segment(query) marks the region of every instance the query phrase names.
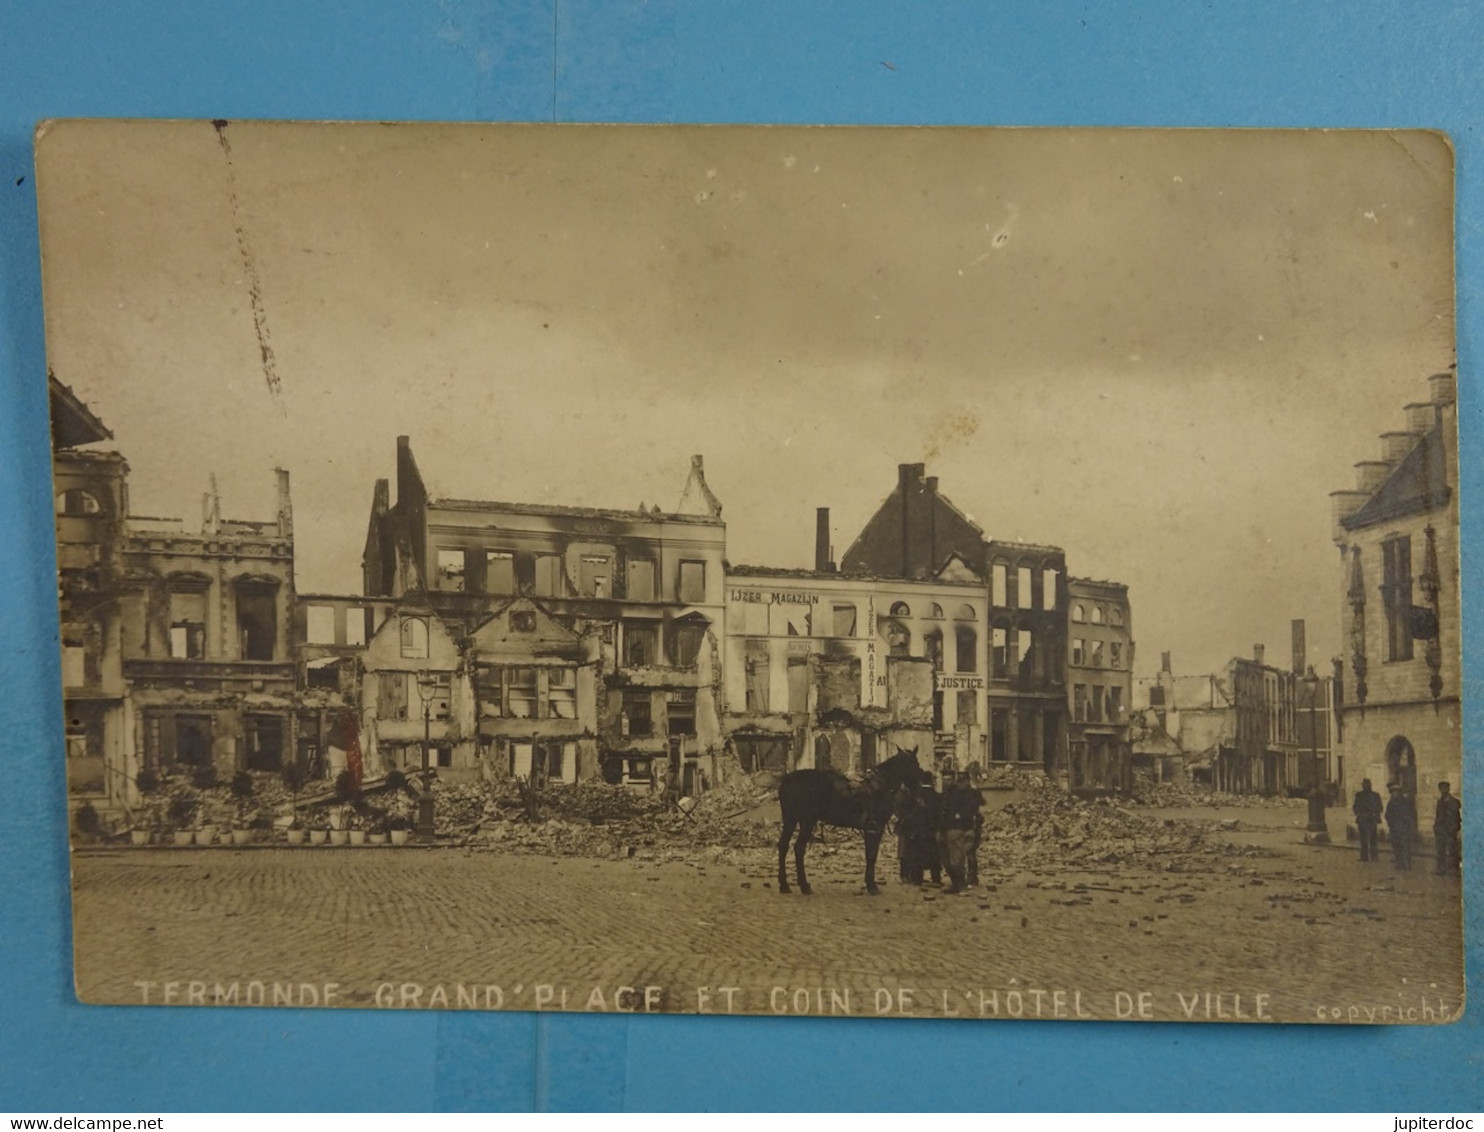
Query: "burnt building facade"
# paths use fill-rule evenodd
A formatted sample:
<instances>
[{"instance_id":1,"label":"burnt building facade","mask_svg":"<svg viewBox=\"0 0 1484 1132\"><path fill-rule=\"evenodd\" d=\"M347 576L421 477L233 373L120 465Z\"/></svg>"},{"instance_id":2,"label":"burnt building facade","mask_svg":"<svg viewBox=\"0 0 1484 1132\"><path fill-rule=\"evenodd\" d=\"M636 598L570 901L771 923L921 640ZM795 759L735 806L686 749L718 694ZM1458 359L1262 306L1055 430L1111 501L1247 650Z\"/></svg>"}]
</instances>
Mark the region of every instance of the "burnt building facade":
<instances>
[{"instance_id":1,"label":"burnt building facade","mask_svg":"<svg viewBox=\"0 0 1484 1132\"><path fill-rule=\"evenodd\" d=\"M985 609L979 628L986 642L983 758L987 766L1014 766L1038 770L1060 781L1067 775L1070 715L1067 682L1068 587L1065 554L1060 547L992 538L939 491L937 477L926 476L923 464L900 464L897 483L841 558L840 571L889 578L971 584L985 588Z\"/></svg>"},{"instance_id":2,"label":"burnt building facade","mask_svg":"<svg viewBox=\"0 0 1484 1132\"><path fill-rule=\"evenodd\" d=\"M1130 716L1133 705L1133 643L1127 587L1120 583L1073 578L1068 581L1068 623L1067 690L1070 708L1068 755L1068 781L1072 789L1126 791L1132 787Z\"/></svg>"},{"instance_id":3,"label":"burnt building facade","mask_svg":"<svg viewBox=\"0 0 1484 1132\"><path fill-rule=\"evenodd\" d=\"M782 771L805 767L861 772L900 749L914 750L925 769L951 761L960 767L984 763L986 646L983 631L986 590L975 582L914 581L837 573L826 568L791 570L739 566L728 570L725 648L726 728L741 769Z\"/></svg>"},{"instance_id":4,"label":"burnt building facade","mask_svg":"<svg viewBox=\"0 0 1484 1132\"><path fill-rule=\"evenodd\" d=\"M276 470L277 506L275 517L260 521L224 519L215 486L204 495L200 525L130 514L126 463L120 454L83 447L111 438L107 428L55 377L51 383L69 793L75 803L88 802L101 812L118 815L139 802L139 778L209 767L226 776L240 769L278 771L294 754L299 700L292 632L295 604L292 506L287 471Z\"/></svg>"},{"instance_id":5,"label":"burnt building facade","mask_svg":"<svg viewBox=\"0 0 1484 1132\"><path fill-rule=\"evenodd\" d=\"M475 727L473 754L485 774L501 775L533 758L549 767L573 760L563 777L642 783L676 774L689 790L722 774L721 703L725 536L720 504L706 483L701 458L695 456L676 511L642 508L631 511L430 497L406 436L398 439L395 502L387 480L376 483L363 563L365 596L400 599L416 594L459 639L472 638ZM543 756L526 748L543 740L514 725L516 705L565 703L569 694L585 702L586 680L592 680L590 733L550 737ZM551 684L568 679L567 664L551 666L542 650L553 644L541 634L487 628L496 615L527 624L531 618L549 635L561 628L574 685ZM479 669L481 653L489 655L498 635L498 685ZM497 686L500 715L491 715Z\"/></svg>"},{"instance_id":6,"label":"burnt building facade","mask_svg":"<svg viewBox=\"0 0 1484 1132\"><path fill-rule=\"evenodd\" d=\"M1164 656L1160 673L1153 679L1139 681L1140 709L1149 708L1158 726L1177 741L1186 758L1191 781L1224 793L1279 795L1303 786L1296 720L1299 677L1291 671L1267 664L1263 645L1255 645L1252 658L1235 657L1218 673L1179 677L1172 673L1168 653Z\"/></svg>"}]
</instances>

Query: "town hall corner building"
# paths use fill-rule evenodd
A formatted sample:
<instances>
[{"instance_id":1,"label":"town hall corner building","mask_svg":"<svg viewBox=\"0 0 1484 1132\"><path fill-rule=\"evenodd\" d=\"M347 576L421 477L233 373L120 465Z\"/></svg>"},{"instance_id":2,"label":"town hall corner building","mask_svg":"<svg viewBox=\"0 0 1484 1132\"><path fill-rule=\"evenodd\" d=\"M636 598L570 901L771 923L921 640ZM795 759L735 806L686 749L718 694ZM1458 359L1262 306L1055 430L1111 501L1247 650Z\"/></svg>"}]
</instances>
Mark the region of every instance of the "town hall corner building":
<instances>
[{"instance_id":1,"label":"town hall corner building","mask_svg":"<svg viewBox=\"0 0 1484 1132\"><path fill-rule=\"evenodd\" d=\"M1337 667L1341 682L1337 699L1347 787L1353 791L1367 777L1378 787L1394 782L1424 801L1436 796L1438 782L1449 781L1457 794L1462 763L1459 526L1456 380L1450 371L1429 378L1429 398L1405 405L1404 428L1384 433L1381 457L1357 462L1357 488L1334 492L1334 538L1341 558L1343 651Z\"/></svg>"}]
</instances>

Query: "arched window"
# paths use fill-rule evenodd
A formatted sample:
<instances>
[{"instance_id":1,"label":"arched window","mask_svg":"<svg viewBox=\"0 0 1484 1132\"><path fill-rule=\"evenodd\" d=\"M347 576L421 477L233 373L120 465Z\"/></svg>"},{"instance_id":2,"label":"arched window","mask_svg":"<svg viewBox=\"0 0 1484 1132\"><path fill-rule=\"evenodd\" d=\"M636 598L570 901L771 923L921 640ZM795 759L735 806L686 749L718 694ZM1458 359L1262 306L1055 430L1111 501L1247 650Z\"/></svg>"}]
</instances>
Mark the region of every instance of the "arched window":
<instances>
[{"instance_id":1,"label":"arched window","mask_svg":"<svg viewBox=\"0 0 1484 1132\"><path fill-rule=\"evenodd\" d=\"M1091 622L1094 624L1104 624L1104 608L1100 605L1094 605L1091 609Z\"/></svg>"},{"instance_id":2,"label":"arched window","mask_svg":"<svg viewBox=\"0 0 1484 1132\"><path fill-rule=\"evenodd\" d=\"M1086 614L1084 606L1080 603L1074 603L1071 608L1071 618L1073 622L1082 623L1086 621Z\"/></svg>"},{"instance_id":3,"label":"arched window","mask_svg":"<svg viewBox=\"0 0 1484 1132\"><path fill-rule=\"evenodd\" d=\"M428 626L425 619L410 617L401 620L400 629L401 657L411 659L426 659L428 655Z\"/></svg>"},{"instance_id":4,"label":"arched window","mask_svg":"<svg viewBox=\"0 0 1484 1132\"><path fill-rule=\"evenodd\" d=\"M931 619L941 619L945 616L942 606L935 602L929 604L928 612L926 616Z\"/></svg>"},{"instance_id":5,"label":"arched window","mask_svg":"<svg viewBox=\"0 0 1484 1132\"><path fill-rule=\"evenodd\" d=\"M892 604L890 608L890 616L904 618L911 616L910 608L905 602L899 601Z\"/></svg>"},{"instance_id":6,"label":"arched window","mask_svg":"<svg viewBox=\"0 0 1484 1132\"><path fill-rule=\"evenodd\" d=\"M55 498L55 514L73 517L93 517L103 514L103 507L94 495L83 489L70 489L57 494Z\"/></svg>"},{"instance_id":7,"label":"arched window","mask_svg":"<svg viewBox=\"0 0 1484 1132\"><path fill-rule=\"evenodd\" d=\"M1109 608L1109 614L1108 619L1110 624L1115 627L1122 627L1124 623L1124 618L1123 613L1120 607L1114 606Z\"/></svg>"},{"instance_id":8,"label":"arched window","mask_svg":"<svg viewBox=\"0 0 1484 1132\"><path fill-rule=\"evenodd\" d=\"M967 625L960 625L955 628L956 652L956 671L960 673L973 673L977 671L977 634L975 629Z\"/></svg>"},{"instance_id":9,"label":"arched window","mask_svg":"<svg viewBox=\"0 0 1484 1132\"><path fill-rule=\"evenodd\" d=\"M972 606L968 604L964 604L959 606L955 614L955 619L973 621L977 620L977 616L976 612Z\"/></svg>"}]
</instances>

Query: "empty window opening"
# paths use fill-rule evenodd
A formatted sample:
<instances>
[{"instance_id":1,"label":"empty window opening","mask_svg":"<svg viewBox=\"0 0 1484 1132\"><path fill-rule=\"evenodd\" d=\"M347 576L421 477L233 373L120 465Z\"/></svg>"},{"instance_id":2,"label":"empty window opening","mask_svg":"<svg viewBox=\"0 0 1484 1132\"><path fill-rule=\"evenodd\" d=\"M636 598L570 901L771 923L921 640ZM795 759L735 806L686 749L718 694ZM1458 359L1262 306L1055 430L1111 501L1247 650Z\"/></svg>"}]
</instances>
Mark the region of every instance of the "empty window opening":
<instances>
[{"instance_id":1,"label":"empty window opening","mask_svg":"<svg viewBox=\"0 0 1484 1132\"><path fill-rule=\"evenodd\" d=\"M834 604L832 608L832 619L833 637L854 637L856 633L857 608L852 604Z\"/></svg>"},{"instance_id":2,"label":"empty window opening","mask_svg":"<svg viewBox=\"0 0 1484 1132\"><path fill-rule=\"evenodd\" d=\"M490 550L485 554L485 592L494 595L511 595L516 593L515 564L513 552Z\"/></svg>"},{"instance_id":3,"label":"empty window opening","mask_svg":"<svg viewBox=\"0 0 1484 1132\"><path fill-rule=\"evenodd\" d=\"M1055 610L1057 599L1057 592L1059 581L1059 572L1053 568L1047 568L1042 571L1042 584L1040 608L1044 610Z\"/></svg>"},{"instance_id":4,"label":"empty window opening","mask_svg":"<svg viewBox=\"0 0 1484 1132\"><path fill-rule=\"evenodd\" d=\"M959 690L957 694L956 711L956 723L960 725L975 725L979 722L977 710L978 700L978 692L971 690Z\"/></svg>"},{"instance_id":5,"label":"empty window opening","mask_svg":"<svg viewBox=\"0 0 1484 1132\"><path fill-rule=\"evenodd\" d=\"M284 720L277 716L247 716L244 720L245 767L250 770L273 771L281 770L284 734Z\"/></svg>"},{"instance_id":6,"label":"empty window opening","mask_svg":"<svg viewBox=\"0 0 1484 1132\"><path fill-rule=\"evenodd\" d=\"M466 560L465 551L460 548L441 548L437 550L436 569L436 587L442 590L457 592L462 592L465 588Z\"/></svg>"},{"instance_id":7,"label":"empty window opening","mask_svg":"<svg viewBox=\"0 0 1484 1132\"><path fill-rule=\"evenodd\" d=\"M1008 662L1008 631L1007 627L995 626L992 631L992 677L1003 679L1007 676Z\"/></svg>"},{"instance_id":8,"label":"empty window opening","mask_svg":"<svg viewBox=\"0 0 1484 1132\"><path fill-rule=\"evenodd\" d=\"M993 563L991 574L992 590L992 604L997 607L1003 607L1007 606L1008 570L1006 563Z\"/></svg>"},{"instance_id":9,"label":"empty window opening","mask_svg":"<svg viewBox=\"0 0 1484 1132\"><path fill-rule=\"evenodd\" d=\"M688 667L696 664L705 638L706 628L704 624L692 621L682 621L673 626L669 635L671 644L672 662L678 667Z\"/></svg>"},{"instance_id":10,"label":"empty window opening","mask_svg":"<svg viewBox=\"0 0 1484 1132\"><path fill-rule=\"evenodd\" d=\"M535 556L534 591L539 596L561 597L566 595L563 562L561 556L552 554L539 554Z\"/></svg>"},{"instance_id":11,"label":"empty window opening","mask_svg":"<svg viewBox=\"0 0 1484 1132\"><path fill-rule=\"evenodd\" d=\"M648 602L656 600L655 583L655 563L649 559L630 559L627 563L626 594L627 600Z\"/></svg>"},{"instance_id":12,"label":"empty window opening","mask_svg":"<svg viewBox=\"0 0 1484 1132\"><path fill-rule=\"evenodd\" d=\"M931 661L934 672L939 672L943 671L944 654L942 630L934 629L924 635L924 650L926 657Z\"/></svg>"},{"instance_id":13,"label":"empty window opening","mask_svg":"<svg viewBox=\"0 0 1484 1132\"><path fill-rule=\"evenodd\" d=\"M688 603L703 603L706 599L706 573L704 561L681 561L679 567L679 600Z\"/></svg>"},{"instance_id":14,"label":"empty window opening","mask_svg":"<svg viewBox=\"0 0 1484 1132\"><path fill-rule=\"evenodd\" d=\"M966 625L958 625L955 630L956 652L956 671L960 673L977 673L977 633L975 629Z\"/></svg>"},{"instance_id":15,"label":"empty window opening","mask_svg":"<svg viewBox=\"0 0 1484 1132\"><path fill-rule=\"evenodd\" d=\"M335 611L332 606L307 606L306 613L306 633L308 644L335 644Z\"/></svg>"},{"instance_id":16,"label":"empty window opening","mask_svg":"<svg viewBox=\"0 0 1484 1132\"><path fill-rule=\"evenodd\" d=\"M647 690L631 690L623 692L622 705L622 731L625 736L635 738L653 737L652 694Z\"/></svg>"},{"instance_id":17,"label":"empty window opening","mask_svg":"<svg viewBox=\"0 0 1484 1132\"><path fill-rule=\"evenodd\" d=\"M694 737L696 733L696 692L688 689L671 692L667 709L667 731L670 736Z\"/></svg>"},{"instance_id":18,"label":"empty window opening","mask_svg":"<svg viewBox=\"0 0 1484 1132\"><path fill-rule=\"evenodd\" d=\"M308 662L306 669L306 683L309 688L316 688L334 691L338 691L340 686L339 657L326 657Z\"/></svg>"},{"instance_id":19,"label":"empty window opening","mask_svg":"<svg viewBox=\"0 0 1484 1132\"><path fill-rule=\"evenodd\" d=\"M577 714L575 669L568 667L555 667L547 670L549 717L568 720L576 720Z\"/></svg>"},{"instance_id":20,"label":"empty window opening","mask_svg":"<svg viewBox=\"0 0 1484 1132\"><path fill-rule=\"evenodd\" d=\"M1103 624L1105 619L1103 606L1095 605L1091 607L1090 618L1092 624Z\"/></svg>"},{"instance_id":21,"label":"empty window opening","mask_svg":"<svg viewBox=\"0 0 1484 1132\"><path fill-rule=\"evenodd\" d=\"M1009 757L1008 736L1008 711L1004 709L992 709L990 713L990 758L995 761L1007 761Z\"/></svg>"},{"instance_id":22,"label":"empty window opening","mask_svg":"<svg viewBox=\"0 0 1484 1132\"><path fill-rule=\"evenodd\" d=\"M895 617L906 618L911 616L910 607L904 602L899 601L892 604L890 608L890 616Z\"/></svg>"},{"instance_id":23,"label":"empty window opening","mask_svg":"<svg viewBox=\"0 0 1484 1132\"><path fill-rule=\"evenodd\" d=\"M429 654L429 633L427 621L421 618L403 618L400 625L400 650L402 658L415 659L426 659Z\"/></svg>"},{"instance_id":24,"label":"empty window opening","mask_svg":"<svg viewBox=\"0 0 1484 1132\"><path fill-rule=\"evenodd\" d=\"M1080 603L1074 603L1071 607L1071 620L1075 623L1085 623L1086 619L1086 613L1084 605Z\"/></svg>"},{"instance_id":25,"label":"empty window opening","mask_svg":"<svg viewBox=\"0 0 1484 1132\"><path fill-rule=\"evenodd\" d=\"M624 660L626 665L631 667L656 665L659 661L659 628L657 624L638 622L625 622L623 626L624 634Z\"/></svg>"},{"instance_id":26,"label":"empty window opening","mask_svg":"<svg viewBox=\"0 0 1484 1132\"><path fill-rule=\"evenodd\" d=\"M745 650L744 661L746 708L750 712L764 713L769 711L770 657L766 641L747 641Z\"/></svg>"},{"instance_id":27,"label":"empty window opening","mask_svg":"<svg viewBox=\"0 0 1484 1132\"><path fill-rule=\"evenodd\" d=\"M103 514L103 509L97 498L84 489L72 489L59 493L55 498L55 509L57 515L72 517L95 517Z\"/></svg>"},{"instance_id":28,"label":"empty window opening","mask_svg":"<svg viewBox=\"0 0 1484 1132\"><path fill-rule=\"evenodd\" d=\"M170 632L170 656L177 659L203 659L205 654L206 593L203 589L193 588L189 590L172 589L169 594ZM239 611L242 607L242 591L239 591ZM268 612L271 619L272 607L271 595ZM268 656L264 659L271 659L271 641Z\"/></svg>"},{"instance_id":29,"label":"empty window opening","mask_svg":"<svg viewBox=\"0 0 1484 1132\"><path fill-rule=\"evenodd\" d=\"M1017 568L1017 589L1015 605L1019 608L1026 609L1034 609L1033 602L1032 583L1033 573L1031 567L1023 565Z\"/></svg>"},{"instance_id":30,"label":"empty window opening","mask_svg":"<svg viewBox=\"0 0 1484 1132\"><path fill-rule=\"evenodd\" d=\"M579 591L582 597L606 598L610 595L611 567L611 560L608 556L590 555L581 555L579 565Z\"/></svg>"},{"instance_id":31,"label":"empty window opening","mask_svg":"<svg viewBox=\"0 0 1484 1132\"><path fill-rule=\"evenodd\" d=\"M271 661L275 659L277 631L277 587L244 581L237 586L237 623L242 659L256 661Z\"/></svg>"}]
</instances>

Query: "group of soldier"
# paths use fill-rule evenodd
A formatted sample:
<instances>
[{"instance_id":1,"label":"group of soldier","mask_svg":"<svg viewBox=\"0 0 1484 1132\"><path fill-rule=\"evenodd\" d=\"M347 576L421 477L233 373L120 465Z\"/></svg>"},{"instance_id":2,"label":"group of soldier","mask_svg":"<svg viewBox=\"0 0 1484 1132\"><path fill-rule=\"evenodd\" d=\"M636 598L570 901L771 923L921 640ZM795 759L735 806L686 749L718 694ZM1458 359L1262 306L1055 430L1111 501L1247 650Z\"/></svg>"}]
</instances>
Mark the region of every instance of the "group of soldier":
<instances>
[{"instance_id":1,"label":"group of soldier","mask_svg":"<svg viewBox=\"0 0 1484 1132\"><path fill-rule=\"evenodd\" d=\"M967 773L950 769L942 775L940 783L928 782L902 801L896 813L900 881L913 885L922 885L926 873L934 884L942 884L942 873L947 872L950 894L959 893L978 884L978 854L983 828L982 796L971 784Z\"/></svg>"},{"instance_id":2,"label":"group of soldier","mask_svg":"<svg viewBox=\"0 0 1484 1132\"><path fill-rule=\"evenodd\" d=\"M1384 805L1369 779L1365 779L1352 804L1360 842L1360 861L1378 861L1378 829L1384 817L1396 867L1404 872L1411 869L1413 851L1419 839L1419 823L1416 804L1412 794L1399 783L1388 783L1388 798ZM1433 828L1435 856L1435 871L1439 874L1459 873L1461 862L1460 842L1461 820L1461 804L1459 798L1451 793L1451 783L1444 781L1438 784L1439 795L1435 807Z\"/></svg>"}]
</instances>

